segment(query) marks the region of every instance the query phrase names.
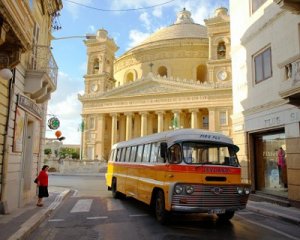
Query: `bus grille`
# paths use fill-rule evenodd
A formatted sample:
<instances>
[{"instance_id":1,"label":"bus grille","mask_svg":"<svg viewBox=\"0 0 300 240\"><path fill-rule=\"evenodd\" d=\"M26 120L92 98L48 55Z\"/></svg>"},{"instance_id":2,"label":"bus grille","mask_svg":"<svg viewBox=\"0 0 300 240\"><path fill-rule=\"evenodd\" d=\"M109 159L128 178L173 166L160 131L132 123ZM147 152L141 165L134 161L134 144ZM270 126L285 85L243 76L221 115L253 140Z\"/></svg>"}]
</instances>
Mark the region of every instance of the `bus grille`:
<instances>
[{"instance_id":1,"label":"bus grille","mask_svg":"<svg viewBox=\"0 0 300 240\"><path fill-rule=\"evenodd\" d=\"M247 202L249 195L244 195L246 194L241 195L237 193L237 186L223 186L201 185L191 185L194 187L194 191L192 195L182 194L173 194L172 201L172 205L188 207L196 207L205 209L216 208L244 208Z\"/></svg>"}]
</instances>

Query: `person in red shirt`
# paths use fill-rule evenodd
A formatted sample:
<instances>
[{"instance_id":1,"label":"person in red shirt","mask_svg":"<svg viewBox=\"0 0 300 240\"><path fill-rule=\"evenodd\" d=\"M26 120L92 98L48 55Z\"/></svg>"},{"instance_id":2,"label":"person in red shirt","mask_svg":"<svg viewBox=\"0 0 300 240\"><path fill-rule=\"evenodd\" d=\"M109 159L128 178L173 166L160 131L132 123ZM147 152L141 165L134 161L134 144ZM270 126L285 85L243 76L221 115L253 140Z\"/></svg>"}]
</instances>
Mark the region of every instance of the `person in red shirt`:
<instances>
[{"instance_id":1,"label":"person in red shirt","mask_svg":"<svg viewBox=\"0 0 300 240\"><path fill-rule=\"evenodd\" d=\"M37 178L38 192L38 197L37 206L42 207L43 205L43 203L42 202L44 197L48 197L49 196L48 191L48 175L47 171L48 171L49 167L48 165L44 165Z\"/></svg>"}]
</instances>

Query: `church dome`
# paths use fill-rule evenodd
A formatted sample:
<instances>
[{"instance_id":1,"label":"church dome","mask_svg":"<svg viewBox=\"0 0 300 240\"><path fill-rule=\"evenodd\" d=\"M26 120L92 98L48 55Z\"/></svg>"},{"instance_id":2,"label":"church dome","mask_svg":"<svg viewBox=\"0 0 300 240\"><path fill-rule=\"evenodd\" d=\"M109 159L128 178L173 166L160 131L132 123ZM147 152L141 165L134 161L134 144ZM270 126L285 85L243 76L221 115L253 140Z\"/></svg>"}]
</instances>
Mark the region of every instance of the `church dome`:
<instances>
[{"instance_id":1,"label":"church dome","mask_svg":"<svg viewBox=\"0 0 300 240\"><path fill-rule=\"evenodd\" d=\"M199 24L195 24L192 18L191 17L191 13L184 8L184 9L177 14L177 18L175 22L171 25L167 27L161 29L154 33L142 42L140 45L142 45L159 41L167 40L172 39L172 40L176 39L189 38L207 38L207 30L205 26Z\"/></svg>"}]
</instances>

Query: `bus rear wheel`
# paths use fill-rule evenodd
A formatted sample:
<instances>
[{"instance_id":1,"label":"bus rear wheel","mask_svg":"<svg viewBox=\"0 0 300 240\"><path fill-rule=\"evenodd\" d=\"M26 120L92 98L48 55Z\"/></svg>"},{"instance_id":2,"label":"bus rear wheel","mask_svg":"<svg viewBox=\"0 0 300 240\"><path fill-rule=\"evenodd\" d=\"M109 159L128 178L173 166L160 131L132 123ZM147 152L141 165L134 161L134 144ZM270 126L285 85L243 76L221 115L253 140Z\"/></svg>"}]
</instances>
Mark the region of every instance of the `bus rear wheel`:
<instances>
[{"instance_id":1,"label":"bus rear wheel","mask_svg":"<svg viewBox=\"0 0 300 240\"><path fill-rule=\"evenodd\" d=\"M111 189L113 198L114 198L116 199L121 197L121 195L120 197L121 193L117 191L117 182L116 178L113 178L112 180L112 184Z\"/></svg>"},{"instance_id":2,"label":"bus rear wheel","mask_svg":"<svg viewBox=\"0 0 300 240\"><path fill-rule=\"evenodd\" d=\"M165 201L164 194L162 190L158 190L156 194L155 203L155 214L157 221L161 223L162 224L166 224L168 219L169 212L165 210Z\"/></svg>"},{"instance_id":3,"label":"bus rear wheel","mask_svg":"<svg viewBox=\"0 0 300 240\"><path fill-rule=\"evenodd\" d=\"M220 221L228 221L234 216L235 212L233 211L226 211L226 212L221 214L217 214Z\"/></svg>"}]
</instances>

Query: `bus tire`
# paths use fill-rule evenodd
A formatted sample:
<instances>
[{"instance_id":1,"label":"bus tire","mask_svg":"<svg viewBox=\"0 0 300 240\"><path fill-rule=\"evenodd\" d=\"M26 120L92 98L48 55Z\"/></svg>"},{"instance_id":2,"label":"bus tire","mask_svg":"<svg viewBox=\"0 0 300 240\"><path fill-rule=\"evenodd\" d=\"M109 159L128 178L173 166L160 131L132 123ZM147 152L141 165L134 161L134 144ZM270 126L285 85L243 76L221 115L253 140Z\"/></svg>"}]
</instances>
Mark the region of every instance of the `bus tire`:
<instances>
[{"instance_id":1,"label":"bus tire","mask_svg":"<svg viewBox=\"0 0 300 240\"><path fill-rule=\"evenodd\" d=\"M112 181L111 189L113 198L117 199L120 198L120 192L117 191L117 179L115 178L113 178Z\"/></svg>"},{"instance_id":2,"label":"bus tire","mask_svg":"<svg viewBox=\"0 0 300 240\"><path fill-rule=\"evenodd\" d=\"M155 216L158 222L160 222L162 224L166 224L168 219L168 215L169 215L168 211L165 210L165 199L164 194L162 190L158 190L156 193L155 202Z\"/></svg>"},{"instance_id":3,"label":"bus tire","mask_svg":"<svg viewBox=\"0 0 300 240\"><path fill-rule=\"evenodd\" d=\"M232 217L233 219L233 217L235 213L235 211L226 211L225 213L221 214L217 214L218 217L220 221L229 221Z\"/></svg>"}]
</instances>

